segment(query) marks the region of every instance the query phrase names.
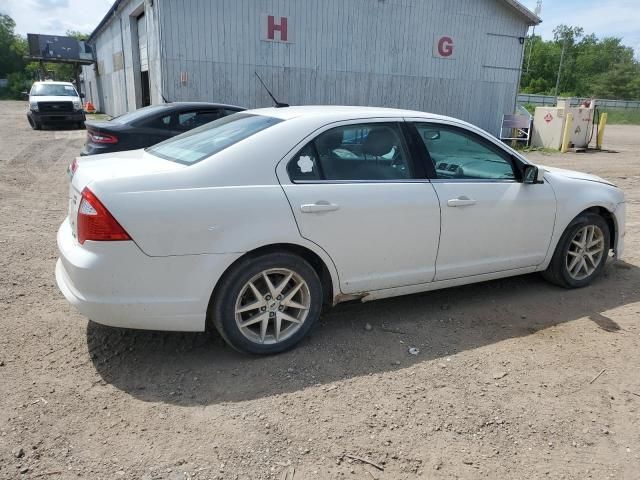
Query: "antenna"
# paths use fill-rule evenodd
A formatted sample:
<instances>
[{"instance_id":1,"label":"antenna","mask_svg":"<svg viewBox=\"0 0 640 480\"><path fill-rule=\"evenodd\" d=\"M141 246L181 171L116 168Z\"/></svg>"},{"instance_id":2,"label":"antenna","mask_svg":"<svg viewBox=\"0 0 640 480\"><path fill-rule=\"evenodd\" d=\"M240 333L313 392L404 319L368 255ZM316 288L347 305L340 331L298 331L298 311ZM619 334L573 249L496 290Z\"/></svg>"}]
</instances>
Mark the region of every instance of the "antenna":
<instances>
[{"instance_id":1,"label":"antenna","mask_svg":"<svg viewBox=\"0 0 640 480\"><path fill-rule=\"evenodd\" d=\"M538 0L537 3L534 13L538 16L540 16L542 10L542 6L543 0Z\"/></svg>"},{"instance_id":2,"label":"antenna","mask_svg":"<svg viewBox=\"0 0 640 480\"><path fill-rule=\"evenodd\" d=\"M529 73L532 54L533 52L533 38L535 35L535 30L536 26L534 25L530 39L530 43L529 54L527 64L526 73ZM540 17L542 10L542 8L543 0L537 0L536 8L535 8L534 12L536 16Z\"/></svg>"},{"instance_id":3,"label":"antenna","mask_svg":"<svg viewBox=\"0 0 640 480\"><path fill-rule=\"evenodd\" d=\"M273 101L275 105L276 108L289 107L289 104L278 102L274 96L263 81L261 77L259 76L257 72L253 71L258 79L267 92L270 97Z\"/></svg>"}]
</instances>

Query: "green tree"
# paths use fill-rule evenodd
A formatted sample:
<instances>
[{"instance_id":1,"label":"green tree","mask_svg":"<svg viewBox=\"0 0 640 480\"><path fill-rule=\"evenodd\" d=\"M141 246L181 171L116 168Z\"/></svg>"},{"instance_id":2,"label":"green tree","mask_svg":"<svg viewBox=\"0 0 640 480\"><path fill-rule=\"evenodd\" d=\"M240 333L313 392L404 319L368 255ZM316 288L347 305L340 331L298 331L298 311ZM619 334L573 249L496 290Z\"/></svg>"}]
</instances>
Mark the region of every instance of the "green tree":
<instances>
[{"instance_id":1,"label":"green tree","mask_svg":"<svg viewBox=\"0 0 640 480\"><path fill-rule=\"evenodd\" d=\"M6 88L0 90L0 98L10 98L17 99L21 98L21 92L25 90L28 77L25 69L27 62L23 59L27 52L27 44L24 38L15 34L15 22L10 16L0 13L0 78L4 78L8 80L8 84Z\"/></svg>"},{"instance_id":2,"label":"green tree","mask_svg":"<svg viewBox=\"0 0 640 480\"><path fill-rule=\"evenodd\" d=\"M634 99L640 98L638 87L640 80L640 63L634 59L634 53L632 49L623 45L621 39L613 37L598 39L594 34L584 35L583 28L564 25L559 25L554 31L554 39L547 41L538 36L534 36L529 39L526 46L521 83L523 93L554 94L555 87L563 46L565 50L559 88L562 95L586 97L590 96L611 98Z\"/></svg>"},{"instance_id":3,"label":"green tree","mask_svg":"<svg viewBox=\"0 0 640 480\"><path fill-rule=\"evenodd\" d=\"M15 34L15 22L11 17L5 14L0 14L0 78L6 78L11 73L21 72L25 64L23 56L26 52L26 42L19 36Z\"/></svg>"}]
</instances>

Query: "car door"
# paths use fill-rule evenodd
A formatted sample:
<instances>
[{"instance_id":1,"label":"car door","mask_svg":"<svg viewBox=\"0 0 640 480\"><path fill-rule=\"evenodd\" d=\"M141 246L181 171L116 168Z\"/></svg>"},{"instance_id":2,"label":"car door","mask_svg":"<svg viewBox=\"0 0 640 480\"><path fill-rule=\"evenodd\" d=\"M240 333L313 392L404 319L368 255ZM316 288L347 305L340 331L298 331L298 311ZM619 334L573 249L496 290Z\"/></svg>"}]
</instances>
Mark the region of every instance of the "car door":
<instances>
[{"instance_id":1,"label":"car door","mask_svg":"<svg viewBox=\"0 0 640 480\"><path fill-rule=\"evenodd\" d=\"M505 149L467 128L450 124L417 121L413 123L426 150L426 167L432 177L432 182L439 199L441 210L441 232L435 280L444 280L535 266L543 262L548 250L555 222L556 200L553 190L547 182L536 184L522 184L522 162L514 157Z\"/></svg>"},{"instance_id":2,"label":"car door","mask_svg":"<svg viewBox=\"0 0 640 480\"><path fill-rule=\"evenodd\" d=\"M403 134L406 126L394 120L377 119L338 123L326 128L278 165L277 173L291 207L301 235L326 251L336 265L342 293L354 293L431 282L434 276L440 225L440 210L434 189L425 177L422 165L413 161L411 139Z\"/></svg>"}]
</instances>

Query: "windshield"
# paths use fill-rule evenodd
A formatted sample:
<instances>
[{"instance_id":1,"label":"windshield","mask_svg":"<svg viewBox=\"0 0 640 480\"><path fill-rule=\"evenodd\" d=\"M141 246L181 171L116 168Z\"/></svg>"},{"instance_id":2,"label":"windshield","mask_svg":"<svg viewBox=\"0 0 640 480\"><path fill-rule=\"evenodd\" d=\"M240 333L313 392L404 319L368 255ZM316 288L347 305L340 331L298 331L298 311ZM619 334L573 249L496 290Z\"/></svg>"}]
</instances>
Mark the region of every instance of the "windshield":
<instances>
[{"instance_id":1,"label":"windshield","mask_svg":"<svg viewBox=\"0 0 640 480\"><path fill-rule=\"evenodd\" d=\"M145 118L156 113L160 113L165 110L168 110L169 105L163 104L157 105L144 107L131 112L125 113L110 120L120 123L125 123L129 124L133 122L142 118Z\"/></svg>"},{"instance_id":2,"label":"windshield","mask_svg":"<svg viewBox=\"0 0 640 480\"><path fill-rule=\"evenodd\" d=\"M147 152L165 159L189 165L200 161L231 146L263 130L283 121L276 118L245 113L237 113L209 123L156 145L147 149Z\"/></svg>"},{"instance_id":3,"label":"windshield","mask_svg":"<svg viewBox=\"0 0 640 480\"><path fill-rule=\"evenodd\" d=\"M41 84L34 84L29 95L34 96L66 96L77 97L78 94L73 85L55 84Z\"/></svg>"}]
</instances>

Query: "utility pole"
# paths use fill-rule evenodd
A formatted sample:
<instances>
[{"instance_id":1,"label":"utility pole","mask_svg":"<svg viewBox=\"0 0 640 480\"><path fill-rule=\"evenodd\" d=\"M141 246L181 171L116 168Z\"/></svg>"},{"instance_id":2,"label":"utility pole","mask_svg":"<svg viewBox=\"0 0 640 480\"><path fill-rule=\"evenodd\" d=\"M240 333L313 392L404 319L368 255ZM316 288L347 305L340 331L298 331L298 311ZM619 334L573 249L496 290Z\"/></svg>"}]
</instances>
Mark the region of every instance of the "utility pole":
<instances>
[{"instance_id":1,"label":"utility pole","mask_svg":"<svg viewBox=\"0 0 640 480\"><path fill-rule=\"evenodd\" d=\"M526 71L528 73L530 69L530 65L532 56L533 46L536 26L534 24L532 31L532 33L530 39L530 45ZM539 18L542 10L542 1L544 0L538 0L534 12Z\"/></svg>"},{"instance_id":2,"label":"utility pole","mask_svg":"<svg viewBox=\"0 0 640 480\"><path fill-rule=\"evenodd\" d=\"M565 32L563 40L563 45L562 49L561 54L557 78L555 89L555 96L558 96L559 87L560 85L561 73L564 59L567 41L567 33Z\"/></svg>"}]
</instances>

